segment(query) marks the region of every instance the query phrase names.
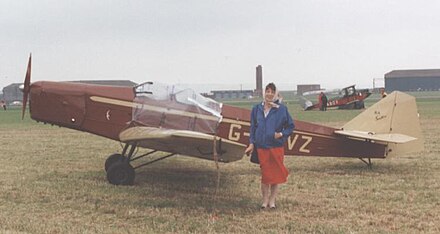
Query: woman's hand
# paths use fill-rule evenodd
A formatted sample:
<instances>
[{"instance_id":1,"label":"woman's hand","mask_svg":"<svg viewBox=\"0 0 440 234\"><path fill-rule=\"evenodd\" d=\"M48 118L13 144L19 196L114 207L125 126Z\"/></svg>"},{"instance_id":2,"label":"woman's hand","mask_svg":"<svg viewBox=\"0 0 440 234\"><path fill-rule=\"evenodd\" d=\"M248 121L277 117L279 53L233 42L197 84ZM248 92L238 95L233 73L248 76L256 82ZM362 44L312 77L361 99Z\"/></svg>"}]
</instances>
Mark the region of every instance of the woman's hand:
<instances>
[{"instance_id":1,"label":"woman's hand","mask_svg":"<svg viewBox=\"0 0 440 234\"><path fill-rule=\"evenodd\" d=\"M254 144L251 144L246 148L245 153L247 156L250 156L254 149Z\"/></svg>"},{"instance_id":2,"label":"woman's hand","mask_svg":"<svg viewBox=\"0 0 440 234\"><path fill-rule=\"evenodd\" d=\"M282 138L283 135L282 132L275 132L274 137L275 139L279 139Z\"/></svg>"}]
</instances>

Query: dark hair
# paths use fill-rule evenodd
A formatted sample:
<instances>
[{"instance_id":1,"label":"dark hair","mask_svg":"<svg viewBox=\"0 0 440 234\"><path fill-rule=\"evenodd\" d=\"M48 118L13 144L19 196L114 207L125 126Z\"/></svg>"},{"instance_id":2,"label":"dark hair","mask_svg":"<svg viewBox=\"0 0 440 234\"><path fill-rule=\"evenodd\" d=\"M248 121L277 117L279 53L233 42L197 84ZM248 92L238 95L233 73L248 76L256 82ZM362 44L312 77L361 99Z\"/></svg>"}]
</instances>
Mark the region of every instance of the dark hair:
<instances>
[{"instance_id":1,"label":"dark hair","mask_svg":"<svg viewBox=\"0 0 440 234\"><path fill-rule=\"evenodd\" d=\"M274 83L272 82L268 84L267 84L265 88L265 90L272 89L275 93L276 91L276 87Z\"/></svg>"}]
</instances>

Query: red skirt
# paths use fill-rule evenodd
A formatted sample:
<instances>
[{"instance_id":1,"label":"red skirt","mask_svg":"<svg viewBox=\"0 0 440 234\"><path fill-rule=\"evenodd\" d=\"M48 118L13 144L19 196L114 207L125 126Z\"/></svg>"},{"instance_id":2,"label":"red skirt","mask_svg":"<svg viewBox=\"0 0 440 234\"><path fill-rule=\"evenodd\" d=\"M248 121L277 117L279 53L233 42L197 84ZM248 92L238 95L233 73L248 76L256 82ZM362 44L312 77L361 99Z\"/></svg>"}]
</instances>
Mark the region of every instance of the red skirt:
<instances>
[{"instance_id":1,"label":"red skirt","mask_svg":"<svg viewBox=\"0 0 440 234\"><path fill-rule=\"evenodd\" d=\"M262 176L261 183L266 184L278 184L285 183L289 174L288 171L284 165L283 161L284 161L284 147L277 147L279 148L262 149L258 149L258 155L261 171Z\"/></svg>"}]
</instances>

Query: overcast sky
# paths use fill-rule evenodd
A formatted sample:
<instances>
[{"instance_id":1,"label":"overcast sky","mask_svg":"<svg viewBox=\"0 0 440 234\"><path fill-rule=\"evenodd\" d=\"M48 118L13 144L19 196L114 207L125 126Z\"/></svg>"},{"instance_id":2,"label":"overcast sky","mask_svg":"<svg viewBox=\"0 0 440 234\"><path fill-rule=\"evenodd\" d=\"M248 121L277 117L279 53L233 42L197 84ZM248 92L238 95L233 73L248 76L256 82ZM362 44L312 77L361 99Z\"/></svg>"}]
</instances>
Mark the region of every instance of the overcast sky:
<instances>
[{"instance_id":1,"label":"overcast sky","mask_svg":"<svg viewBox=\"0 0 440 234\"><path fill-rule=\"evenodd\" d=\"M423 69L440 68L440 1L434 0L367 0L253 0L219 1L201 0L150 1L116 0L0 0L0 89L12 83L21 83L24 78L26 65L29 53L33 54L32 81L45 80L57 81L95 79L128 79L136 82L153 81L173 84L184 83L205 84L206 90L219 89L214 84L229 84L228 88L255 88L255 66L263 65L263 83L274 81L281 90L296 89L296 84L320 84L324 89L336 88L356 84L361 87L373 87L373 78L383 78L384 74L394 69Z\"/></svg>"}]
</instances>

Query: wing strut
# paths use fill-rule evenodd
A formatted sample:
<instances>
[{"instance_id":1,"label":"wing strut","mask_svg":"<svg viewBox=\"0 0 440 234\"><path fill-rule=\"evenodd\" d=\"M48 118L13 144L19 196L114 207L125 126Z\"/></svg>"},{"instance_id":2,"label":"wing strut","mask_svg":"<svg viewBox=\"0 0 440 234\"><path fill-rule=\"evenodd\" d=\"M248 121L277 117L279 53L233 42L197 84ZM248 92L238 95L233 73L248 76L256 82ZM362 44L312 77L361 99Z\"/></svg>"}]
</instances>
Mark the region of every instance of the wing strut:
<instances>
[{"instance_id":1,"label":"wing strut","mask_svg":"<svg viewBox=\"0 0 440 234\"><path fill-rule=\"evenodd\" d=\"M167 158L172 156L176 155L175 153L171 153L167 155L151 161L145 163L137 166L133 168L135 169L148 165L153 163ZM145 154L144 156L146 156Z\"/></svg>"}]
</instances>

